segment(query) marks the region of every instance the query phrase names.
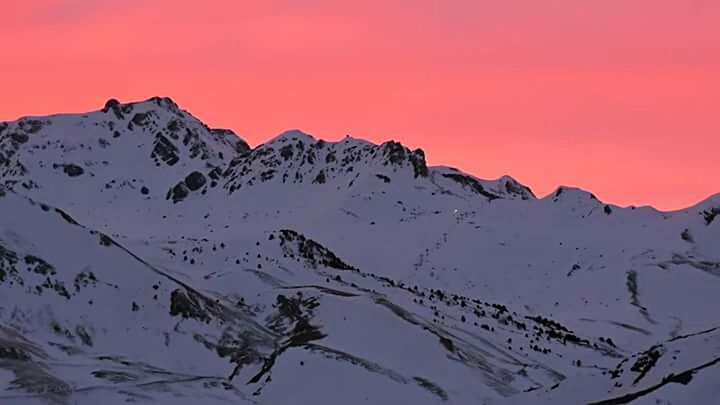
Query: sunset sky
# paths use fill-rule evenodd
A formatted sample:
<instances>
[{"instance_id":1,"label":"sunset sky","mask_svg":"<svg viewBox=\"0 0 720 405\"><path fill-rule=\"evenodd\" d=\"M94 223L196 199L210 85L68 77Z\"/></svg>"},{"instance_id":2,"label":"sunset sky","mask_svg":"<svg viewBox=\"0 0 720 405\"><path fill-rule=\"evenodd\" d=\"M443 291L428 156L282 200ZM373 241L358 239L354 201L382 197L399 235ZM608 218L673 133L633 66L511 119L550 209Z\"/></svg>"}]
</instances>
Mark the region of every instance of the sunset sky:
<instances>
[{"instance_id":1,"label":"sunset sky","mask_svg":"<svg viewBox=\"0 0 720 405\"><path fill-rule=\"evenodd\" d=\"M366 0L362 1L286 0L281 1L59 0L24 1L0 0L0 120L14 120L21 116L96 110L111 96L125 102L166 95L211 126L231 128L254 146L291 127L334 141L348 134L378 142L393 139L425 150L429 163L450 165L486 179L509 174L543 196L561 184L587 188L604 201L620 204L651 205L664 209L685 207L720 191L720 0Z\"/></svg>"}]
</instances>

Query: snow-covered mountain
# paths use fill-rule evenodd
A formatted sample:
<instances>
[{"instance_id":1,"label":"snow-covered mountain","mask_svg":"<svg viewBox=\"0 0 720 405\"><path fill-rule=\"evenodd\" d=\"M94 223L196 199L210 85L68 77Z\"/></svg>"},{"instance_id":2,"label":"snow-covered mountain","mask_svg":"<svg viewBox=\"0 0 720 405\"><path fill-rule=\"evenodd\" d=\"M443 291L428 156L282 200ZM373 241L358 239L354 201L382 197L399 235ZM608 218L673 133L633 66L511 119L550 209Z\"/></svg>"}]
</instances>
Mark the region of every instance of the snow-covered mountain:
<instances>
[{"instance_id":1,"label":"snow-covered mountain","mask_svg":"<svg viewBox=\"0 0 720 405\"><path fill-rule=\"evenodd\" d=\"M543 199L510 177L484 181L450 167L427 167L424 153L391 141L378 145L351 137L328 143L294 129L252 149L230 130L211 129L167 98L124 104L111 100L98 112L25 118L0 124L0 404L110 404L119 403L400 404L534 404L715 403L720 395L720 248L720 194L685 210L670 212L605 204L586 191L564 186Z\"/></svg>"}]
</instances>

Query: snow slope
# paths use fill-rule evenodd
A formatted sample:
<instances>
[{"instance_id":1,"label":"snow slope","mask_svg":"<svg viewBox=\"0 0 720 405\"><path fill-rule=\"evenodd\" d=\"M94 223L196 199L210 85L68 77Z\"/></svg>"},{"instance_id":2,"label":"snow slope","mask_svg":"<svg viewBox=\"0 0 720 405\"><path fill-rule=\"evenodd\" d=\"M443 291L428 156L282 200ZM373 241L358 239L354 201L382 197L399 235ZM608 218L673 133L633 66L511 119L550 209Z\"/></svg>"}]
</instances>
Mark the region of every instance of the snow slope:
<instances>
[{"instance_id":1,"label":"snow slope","mask_svg":"<svg viewBox=\"0 0 720 405\"><path fill-rule=\"evenodd\" d=\"M293 129L253 149L230 131L211 129L165 97L125 105L111 99L101 111L27 118L0 125L0 402L5 403L283 403L510 403L716 403L720 318L712 309L720 307L720 195L675 213L605 204L586 191L564 186L541 200L515 179L482 180L448 167L427 167L423 150L410 150L395 141L378 145L350 137L330 143Z\"/></svg>"}]
</instances>

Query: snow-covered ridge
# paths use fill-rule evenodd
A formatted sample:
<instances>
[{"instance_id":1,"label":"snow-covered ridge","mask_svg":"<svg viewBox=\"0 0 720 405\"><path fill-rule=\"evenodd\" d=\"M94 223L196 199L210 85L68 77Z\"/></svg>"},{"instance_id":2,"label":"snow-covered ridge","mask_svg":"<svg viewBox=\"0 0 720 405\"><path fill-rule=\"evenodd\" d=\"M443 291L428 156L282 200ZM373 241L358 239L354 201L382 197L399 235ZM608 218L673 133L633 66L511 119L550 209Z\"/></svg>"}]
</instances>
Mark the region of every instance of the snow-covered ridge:
<instances>
[{"instance_id":1,"label":"snow-covered ridge","mask_svg":"<svg viewBox=\"0 0 720 405\"><path fill-rule=\"evenodd\" d=\"M440 188L445 192L474 195L489 200L506 198L511 199L535 199L531 190L508 176L492 181L479 179L454 169L442 166L428 167L425 160L425 153L421 149L411 150L398 142L388 141L378 145L365 140L347 137L340 141L332 142L317 139L299 130L289 130L247 153L236 158L229 164L224 176L228 179L224 186L231 194L243 187L264 183L323 185L327 183L338 188L351 188L360 182L369 181L388 184L391 188L393 182Z\"/></svg>"},{"instance_id":2,"label":"snow-covered ridge","mask_svg":"<svg viewBox=\"0 0 720 405\"><path fill-rule=\"evenodd\" d=\"M28 117L0 125L0 169L6 184L18 184L27 189L53 187L45 183L56 183L57 175L99 177L106 181L100 187L114 188L118 184L130 184L138 189L164 193L169 201L180 202L194 191L204 191L185 181L193 173L204 184L215 186L220 183L230 194L242 187L274 180L284 183L332 184L350 188L362 176L388 183L395 177L425 182L428 177L436 177L450 189L460 189L489 198L535 198L528 188L506 176L496 181L486 181L443 167L427 168L423 151L419 149L412 151L397 142L391 141L379 145L349 137L339 142L326 142L296 130L288 131L253 149L229 130L210 128L179 107L169 98L154 97L144 102L122 104L111 98L100 111L84 114L65 114L46 117ZM114 175L119 172L150 171L153 166L160 169L152 170L164 181L146 184L135 176L122 178ZM86 180L76 179L76 183L88 186ZM101 168L122 164L124 168ZM21 151L25 151L23 158L17 159ZM174 172L174 179L164 179ZM111 157L122 157L116 163Z\"/></svg>"},{"instance_id":3,"label":"snow-covered ridge","mask_svg":"<svg viewBox=\"0 0 720 405\"><path fill-rule=\"evenodd\" d=\"M619 207L598 200L592 193L564 185L543 199L509 176L486 181L449 167L426 165L424 153L391 141L379 144L349 137L330 143L293 129L253 149L230 131L209 128L166 97L126 104L111 100L97 112L24 118L0 125L0 404L181 403L450 404L713 403L720 374L719 320L712 308L720 307L720 193L684 211L661 212L649 207Z\"/></svg>"},{"instance_id":4,"label":"snow-covered ridge","mask_svg":"<svg viewBox=\"0 0 720 405\"><path fill-rule=\"evenodd\" d=\"M391 141L378 146L365 141L348 138L339 142L324 142L300 131L294 130L285 132L272 140L253 149L249 154L240 156L232 161L224 175L229 179L226 186L231 193L243 186L249 186L257 182L266 182L278 178L283 183L297 183L319 184L343 182L350 187L352 182L359 177L373 171L378 178L389 181L386 174L397 173L407 174L415 178L429 176L423 150L410 151L401 144Z\"/></svg>"},{"instance_id":5,"label":"snow-covered ridge","mask_svg":"<svg viewBox=\"0 0 720 405\"><path fill-rule=\"evenodd\" d=\"M339 184L350 188L360 176L374 177L389 183L394 175L409 176L422 181L429 177L441 179L445 185L455 183L450 189L460 188L491 200L499 198L520 199L536 199L530 188L507 176L494 180L483 180L455 169L442 166L428 167L422 149L411 150L394 140L379 145L349 136L339 142L327 142L298 130L289 130L252 149L231 130L210 128L182 109L169 97L153 97L143 102L121 103L114 99L109 99L101 110L88 113L51 115L46 117L24 117L12 122L0 122L0 173L6 182L22 183L21 177L32 169L33 159L17 160L18 150L23 149L34 155L47 155L53 162L43 162L44 166L71 176L79 176L87 170L87 166L108 165L107 156L122 155L126 166L146 157L149 146L152 163L156 166L175 166L182 158L204 162L211 170L199 170L207 180L214 167L223 174L223 179L214 178L213 184L220 183L230 194L245 186L272 181L295 184ZM592 193L572 187L562 186L543 199L566 204L585 204L600 203ZM183 170L170 185L161 187L170 201L177 201L193 191L183 186L182 180L195 170ZM127 149L135 149L133 153L120 149L121 138L124 133L143 133L142 137L135 137ZM720 205L711 197L696 205ZM76 152L75 159L86 162L69 162L69 152ZM22 185L28 189L38 185L29 180Z\"/></svg>"}]
</instances>

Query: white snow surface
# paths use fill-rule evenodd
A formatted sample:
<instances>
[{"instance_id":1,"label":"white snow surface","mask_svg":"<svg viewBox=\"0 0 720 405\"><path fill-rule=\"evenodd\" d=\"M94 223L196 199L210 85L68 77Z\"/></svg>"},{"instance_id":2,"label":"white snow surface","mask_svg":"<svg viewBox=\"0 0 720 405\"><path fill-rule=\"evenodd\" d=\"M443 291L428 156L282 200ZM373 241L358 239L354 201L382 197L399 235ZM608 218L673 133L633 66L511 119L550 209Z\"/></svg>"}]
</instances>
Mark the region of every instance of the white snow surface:
<instances>
[{"instance_id":1,"label":"white snow surface","mask_svg":"<svg viewBox=\"0 0 720 405\"><path fill-rule=\"evenodd\" d=\"M719 404L720 398L720 194L684 210L670 212L605 204L588 192L565 186L543 199L509 176L485 181L449 167L427 167L424 153L391 141L378 145L351 137L328 143L294 129L252 149L231 131L210 129L168 98L125 104L111 100L98 112L23 118L0 125L0 404L400 404Z\"/></svg>"}]
</instances>

